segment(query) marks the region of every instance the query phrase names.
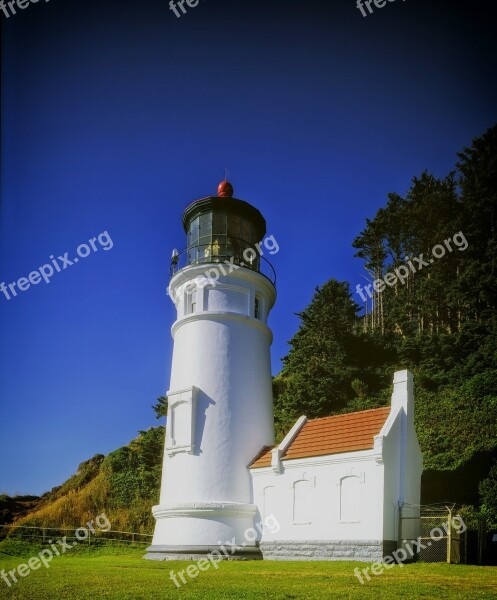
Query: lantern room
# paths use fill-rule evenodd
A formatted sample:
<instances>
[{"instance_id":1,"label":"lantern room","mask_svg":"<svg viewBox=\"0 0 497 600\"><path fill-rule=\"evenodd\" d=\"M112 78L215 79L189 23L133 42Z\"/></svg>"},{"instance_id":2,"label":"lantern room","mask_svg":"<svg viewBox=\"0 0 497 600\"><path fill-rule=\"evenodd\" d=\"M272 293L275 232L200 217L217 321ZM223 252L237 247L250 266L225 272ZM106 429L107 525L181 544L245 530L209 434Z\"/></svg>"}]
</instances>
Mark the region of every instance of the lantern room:
<instances>
[{"instance_id":1,"label":"lantern room","mask_svg":"<svg viewBox=\"0 0 497 600\"><path fill-rule=\"evenodd\" d=\"M193 203L186 208L183 215L183 226L187 235L187 264L191 265L230 262L256 271L260 271L260 253L256 249L266 233L266 223L264 218L256 208L244 201L233 198L233 187L229 182L224 181L218 185L218 195L204 198Z\"/></svg>"}]
</instances>

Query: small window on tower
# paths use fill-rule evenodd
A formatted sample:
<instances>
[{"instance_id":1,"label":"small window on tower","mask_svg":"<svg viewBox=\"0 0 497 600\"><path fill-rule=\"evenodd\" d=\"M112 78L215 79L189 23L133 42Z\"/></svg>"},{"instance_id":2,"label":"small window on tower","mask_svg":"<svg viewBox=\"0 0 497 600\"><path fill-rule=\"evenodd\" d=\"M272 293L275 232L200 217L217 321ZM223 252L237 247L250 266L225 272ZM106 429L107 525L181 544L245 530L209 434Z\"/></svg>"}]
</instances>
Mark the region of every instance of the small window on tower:
<instances>
[{"instance_id":1,"label":"small window on tower","mask_svg":"<svg viewBox=\"0 0 497 600\"><path fill-rule=\"evenodd\" d=\"M254 312L254 316L256 319L260 319L261 317L261 305L260 300L256 295L255 299Z\"/></svg>"},{"instance_id":2,"label":"small window on tower","mask_svg":"<svg viewBox=\"0 0 497 600\"><path fill-rule=\"evenodd\" d=\"M197 306L197 291L195 290L188 294L188 314L190 314L196 312Z\"/></svg>"},{"instance_id":3,"label":"small window on tower","mask_svg":"<svg viewBox=\"0 0 497 600\"><path fill-rule=\"evenodd\" d=\"M195 454L196 411L198 388L192 387L184 390L174 391L168 391L167 395L168 401L168 409L166 433L166 450L170 457L178 453L186 452L191 454Z\"/></svg>"}]
</instances>

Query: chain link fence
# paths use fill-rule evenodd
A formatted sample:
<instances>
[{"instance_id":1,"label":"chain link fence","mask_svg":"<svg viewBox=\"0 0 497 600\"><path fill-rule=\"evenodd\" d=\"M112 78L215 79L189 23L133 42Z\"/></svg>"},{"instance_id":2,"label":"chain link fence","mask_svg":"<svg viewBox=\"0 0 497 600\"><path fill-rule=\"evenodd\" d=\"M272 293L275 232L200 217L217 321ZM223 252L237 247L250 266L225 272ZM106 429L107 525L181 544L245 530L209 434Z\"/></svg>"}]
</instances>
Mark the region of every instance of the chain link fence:
<instances>
[{"instance_id":1,"label":"chain link fence","mask_svg":"<svg viewBox=\"0 0 497 600\"><path fill-rule=\"evenodd\" d=\"M444 562L456 564L466 562L466 532L461 532L461 526L462 522L459 517L455 505L445 506L418 506L406 504L400 507L399 530L399 547L406 548L416 548L415 559L424 562Z\"/></svg>"}]
</instances>

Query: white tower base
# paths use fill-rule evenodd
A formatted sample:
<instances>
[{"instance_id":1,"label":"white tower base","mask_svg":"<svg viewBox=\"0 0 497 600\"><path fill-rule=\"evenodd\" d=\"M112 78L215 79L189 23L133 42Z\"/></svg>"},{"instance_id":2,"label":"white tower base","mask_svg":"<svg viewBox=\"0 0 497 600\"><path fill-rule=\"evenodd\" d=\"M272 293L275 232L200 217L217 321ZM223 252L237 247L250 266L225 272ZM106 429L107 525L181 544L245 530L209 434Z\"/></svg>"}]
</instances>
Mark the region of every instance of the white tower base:
<instances>
[{"instance_id":1,"label":"white tower base","mask_svg":"<svg viewBox=\"0 0 497 600\"><path fill-rule=\"evenodd\" d=\"M167 507L159 506L152 509L157 522L156 536L160 536L159 530L163 529L165 535L169 539L167 524L164 520L169 518L176 519L180 518L183 529L179 545L154 545L149 548L145 558L159 560L196 560L208 554L215 556L217 560L245 560L262 559L262 555L257 544L250 544L245 541L238 545L234 542L243 538L246 531L253 529L257 509L255 505L238 503L214 502L198 502ZM200 543L221 535L225 543L212 545L207 543ZM181 542L185 536L200 542L194 545L185 545Z\"/></svg>"}]
</instances>

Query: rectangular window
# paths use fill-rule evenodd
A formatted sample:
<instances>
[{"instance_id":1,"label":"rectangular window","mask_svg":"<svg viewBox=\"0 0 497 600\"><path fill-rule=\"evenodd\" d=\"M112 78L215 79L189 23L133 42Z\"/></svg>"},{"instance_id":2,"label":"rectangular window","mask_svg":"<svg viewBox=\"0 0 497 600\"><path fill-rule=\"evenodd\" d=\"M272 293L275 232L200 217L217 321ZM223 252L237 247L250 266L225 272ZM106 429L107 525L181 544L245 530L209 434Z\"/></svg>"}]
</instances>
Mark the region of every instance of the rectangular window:
<instances>
[{"instance_id":1,"label":"rectangular window","mask_svg":"<svg viewBox=\"0 0 497 600\"><path fill-rule=\"evenodd\" d=\"M191 222L190 227L188 238L188 240L189 246L193 245L197 242L199 235L199 221L198 217Z\"/></svg>"},{"instance_id":2,"label":"rectangular window","mask_svg":"<svg viewBox=\"0 0 497 600\"><path fill-rule=\"evenodd\" d=\"M186 313L189 314L195 313L197 309L197 290L195 289L187 294L187 309Z\"/></svg>"},{"instance_id":3,"label":"rectangular window","mask_svg":"<svg viewBox=\"0 0 497 600\"><path fill-rule=\"evenodd\" d=\"M168 412L166 430L166 451L171 456L180 452L194 453L195 449L196 414L197 388L194 387L183 390L174 392L169 391L167 394L168 400Z\"/></svg>"},{"instance_id":4,"label":"rectangular window","mask_svg":"<svg viewBox=\"0 0 497 600\"><path fill-rule=\"evenodd\" d=\"M212 235L226 235L227 223L227 214L224 212L215 211L212 216Z\"/></svg>"},{"instance_id":5,"label":"rectangular window","mask_svg":"<svg viewBox=\"0 0 497 600\"><path fill-rule=\"evenodd\" d=\"M228 235L238 240L241 236L240 223L240 218L238 215L228 214L227 231Z\"/></svg>"},{"instance_id":6,"label":"rectangular window","mask_svg":"<svg viewBox=\"0 0 497 600\"><path fill-rule=\"evenodd\" d=\"M193 247L188 250L188 259L190 264L193 264L197 262L199 258L198 251L198 247Z\"/></svg>"},{"instance_id":7,"label":"rectangular window","mask_svg":"<svg viewBox=\"0 0 497 600\"><path fill-rule=\"evenodd\" d=\"M345 476L340 481L340 518L341 522L350 523L360 522L360 497L361 499L360 478L357 476Z\"/></svg>"},{"instance_id":8,"label":"rectangular window","mask_svg":"<svg viewBox=\"0 0 497 600\"><path fill-rule=\"evenodd\" d=\"M242 220L241 232L241 236L243 240L247 243L251 243L253 241L252 239L251 224L250 222L246 220Z\"/></svg>"},{"instance_id":9,"label":"rectangular window","mask_svg":"<svg viewBox=\"0 0 497 600\"><path fill-rule=\"evenodd\" d=\"M260 319L261 317L260 305L260 301L258 297L256 295L255 300L254 312L254 316L256 319Z\"/></svg>"},{"instance_id":10,"label":"rectangular window","mask_svg":"<svg viewBox=\"0 0 497 600\"><path fill-rule=\"evenodd\" d=\"M307 480L299 480L294 483L293 524L311 524L311 503L312 499L311 492L311 482Z\"/></svg>"},{"instance_id":11,"label":"rectangular window","mask_svg":"<svg viewBox=\"0 0 497 600\"><path fill-rule=\"evenodd\" d=\"M210 212L206 214L200 215L199 220L199 238L206 237L210 237L212 233L212 216Z\"/></svg>"}]
</instances>

